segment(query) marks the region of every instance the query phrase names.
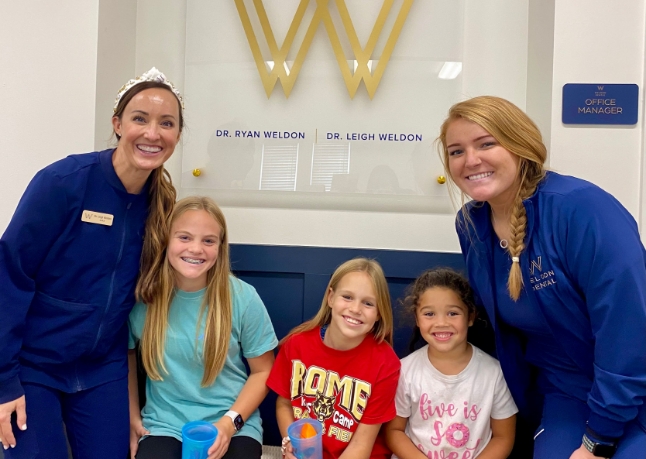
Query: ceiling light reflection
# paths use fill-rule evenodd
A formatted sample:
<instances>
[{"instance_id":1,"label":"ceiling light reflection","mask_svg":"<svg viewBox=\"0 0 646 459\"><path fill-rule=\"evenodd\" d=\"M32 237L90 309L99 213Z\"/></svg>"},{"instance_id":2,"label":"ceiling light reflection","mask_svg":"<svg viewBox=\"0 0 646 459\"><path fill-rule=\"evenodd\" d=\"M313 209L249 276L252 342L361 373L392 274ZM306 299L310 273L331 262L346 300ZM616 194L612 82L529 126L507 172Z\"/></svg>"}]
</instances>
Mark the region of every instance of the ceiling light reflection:
<instances>
[{"instance_id":1,"label":"ceiling light reflection","mask_svg":"<svg viewBox=\"0 0 646 459\"><path fill-rule=\"evenodd\" d=\"M440 71L437 78L444 79L454 79L461 73L462 69L462 62L445 62Z\"/></svg>"}]
</instances>

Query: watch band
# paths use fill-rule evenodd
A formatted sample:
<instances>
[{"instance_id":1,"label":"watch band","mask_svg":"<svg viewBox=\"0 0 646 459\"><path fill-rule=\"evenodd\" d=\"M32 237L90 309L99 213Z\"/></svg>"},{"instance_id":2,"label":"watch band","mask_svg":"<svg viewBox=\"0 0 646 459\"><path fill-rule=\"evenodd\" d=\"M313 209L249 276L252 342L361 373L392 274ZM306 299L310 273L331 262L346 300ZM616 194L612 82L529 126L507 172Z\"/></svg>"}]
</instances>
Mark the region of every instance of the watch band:
<instances>
[{"instance_id":1,"label":"watch band","mask_svg":"<svg viewBox=\"0 0 646 459\"><path fill-rule=\"evenodd\" d=\"M611 458L614 454L616 452L617 446L616 442L599 441L596 439L590 438L586 432L582 438L582 443L585 449L596 457Z\"/></svg>"},{"instance_id":2,"label":"watch band","mask_svg":"<svg viewBox=\"0 0 646 459\"><path fill-rule=\"evenodd\" d=\"M606 443L617 443L620 439L616 437L610 437L599 434L590 428L586 422L586 428L585 433L588 438L593 441L598 441Z\"/></svg>"},{"instance_id":3,"label":"watch band","mask_svg":"<svg viewBox=\"0 0 646 459\"><path fill-rule=\"evenodd\" d=\"M241 415L233 410L230 410L225 413L225 416L229 417L232 421L236 432L240 431L244 425L244 420L243 420Z\"/></svg>"},{"instance_id":4,"label":"watch band","mask_svg":"<svg viewBox=\"0 0 646 459\"><path fill-rule=\"evenodd\" d=\"M287 444L291 442L291 440L289 436L287 436L282 438L281 447L281 453L283 457L286 455L286 450Z\"/></svg>"}]
</instances>

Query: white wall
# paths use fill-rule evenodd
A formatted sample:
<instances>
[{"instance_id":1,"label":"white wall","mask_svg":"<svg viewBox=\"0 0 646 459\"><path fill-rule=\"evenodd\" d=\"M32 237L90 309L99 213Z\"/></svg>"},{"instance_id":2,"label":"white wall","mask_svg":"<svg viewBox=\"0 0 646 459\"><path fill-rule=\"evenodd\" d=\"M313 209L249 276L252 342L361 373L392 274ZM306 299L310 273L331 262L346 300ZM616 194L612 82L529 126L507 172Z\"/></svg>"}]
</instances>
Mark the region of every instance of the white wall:
<instances>
[{"instance_id":1,"label":"white wall","mask_svg":"<svg viewBox=\"0 0 646 459\"><path fill-rule=\"evenodd\" d=\"M125 0L137 4L136 33L136 56L135 75L140 75L154 66L161 70L180 90L184 87L184 61L175 57L184 55L185 42L186 2L177 0ZM180 143L176 148L175 152L165 165L171 174L176 184L181 182L182 147ZM189 130L184 132L183 138L190 137L190 111L186 110L185 117Z\"/></svg>"},{"instance_id":2,"label":"white wall","mask_svg":"<svg viewBox=\"0 0 646 459\"><path fill-rule=\"evenodd\" d=\"M527 113L539 127L546 145L550 145L551 141L552 91L553 77L555 0L530 0L528 15L528 48L526 108Z\"/></svg>"},{"instance_id":3,"label":"white wall","mask_svg":"<svg viewBox=\"0 0 646 459\"><path fill-rule=\"evenodd\" d=\"M512 101L522 109L526 108L528 31L528 15L530 0L497 0L493 1L465 0L463 95L465 99L484 94L494 94Z\"/></svg>"},{"instance_id":4,"label":"white wall","mask_svg":"<svg viewBox=\"0 0 646 459\"><path fill-rule=\"evenodd\" d=\"M36 171L54 161L72 153L92 151L94 143L95 117L97 26L99 0L68 0L61 2L46 0L0 2L0 230L4 231L27 184Z\"/></svg>"},{"instance_id":5,"label":"white wall","mask_svg":"<svg viewBox=\"0 0 646 459\"><path fill-rule=\"evenodd\" d=\"M69 0L62 2L40 0L28 2L0 2L0 211L0 232L6 226L27 183L37 170L67 154L86 151L105 144L106 123L111 113L110 99L124 80L156 64L182 88L184 65L171 57L184 47L185 2L169 0L137 0L134 45L132 36L133 3L128 0ZM510 97L527 84L528 111L536 104L543 109L551 106L550 165L554 169L591 180L616 195L637 218L645 206L642 185L644 145L646 141L643 117L646 0L618 0L609 7L607 0L554 0L553 84L546 103L541 105L541 91L531 86L532 74L516 88L501 88L501 95ZM457 251L458 247L453 228L453 216L391 213L239 208L225 208L234 242L243 243L359 247L432 251ZM640 83L640 121L637 127L566 127L561 124L561 87L570 82ZM181 175L181 150L168 165L178 183ZM532 12L533 1L496 0ZM505 27L505 17L493 17L488 27ZM529 16L529 27L536 27L536 16ZM549 23L551 12L549 8L541 10ZM190 111L186 111L189 125L186 141L190 141ZM531 52L527 66L531 71L533 63Z\"/></svg>"},{"instance_id":6,"label":"white wall","mask_svg":"<svg viewBox=\"0 0 646 459\"><path fill-rule=\"evenodd\" d=\"M96 94L95 115L96 119L94 144L97 151L113 146L116 140L113 136L111 120L117 91L124 83L135 76L135 60L136 56L137 4L131 0L100 0L98 22Z\"/></svg>"},{"instance_id":7,"label":"white wall","mask_svg":"<svg viewBox=\"0 0 646 459\"><path fill-rule=\"evenodd\" d=\"M643 99L644 95L644 57L646 8L644 0L616 0L610 4L607 0L556 0L555 5L553 85L552 91L551 152L550 166L553 170L587 179L605 189L618 198L639 221L640 215L642 160L644 153L642 142L644 127ZM566 126L561 123L562 88L565 83L635 83L640 85L639 123L635 126Z\"/></svg>"}]
</instances>

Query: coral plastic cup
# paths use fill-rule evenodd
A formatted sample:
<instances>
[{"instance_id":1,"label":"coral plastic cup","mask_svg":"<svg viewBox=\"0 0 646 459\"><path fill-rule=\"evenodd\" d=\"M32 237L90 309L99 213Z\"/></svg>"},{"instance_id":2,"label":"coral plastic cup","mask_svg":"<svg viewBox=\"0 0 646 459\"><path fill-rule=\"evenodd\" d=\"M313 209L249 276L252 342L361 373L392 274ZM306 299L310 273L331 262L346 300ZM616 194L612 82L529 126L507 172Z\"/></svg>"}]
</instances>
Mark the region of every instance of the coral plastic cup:
<instances>
[{"instance_id":1,"label":"coral plastic cup","mask_svg":"<svg viewBox=\"0 0 646 459\"><path fill-rule=\"evenodd\" d=\"M212 446L216 439L218 434L217 428L212 424L205 421L193 421L184 425L182 429L182 459L207 459L208 455L208 449Z\"/></svg>"},{"instance_id":2,"label":"coral plastic cup","mask_svg":"<svg viewBox=\"0 0 646 459\"><path fill-rule=\"evenodd\" d=\"M287 432L291 442L294 451L294 455L299 459L323 459L322 436L322 426L320 422L314 419L308 418L303 418L292 423L288 428ZM303 429L304 424L308 424L315 430L315 435L308 438L302 438L302 433L312 431L309 428Z\"/></svg>"}]
</instances>

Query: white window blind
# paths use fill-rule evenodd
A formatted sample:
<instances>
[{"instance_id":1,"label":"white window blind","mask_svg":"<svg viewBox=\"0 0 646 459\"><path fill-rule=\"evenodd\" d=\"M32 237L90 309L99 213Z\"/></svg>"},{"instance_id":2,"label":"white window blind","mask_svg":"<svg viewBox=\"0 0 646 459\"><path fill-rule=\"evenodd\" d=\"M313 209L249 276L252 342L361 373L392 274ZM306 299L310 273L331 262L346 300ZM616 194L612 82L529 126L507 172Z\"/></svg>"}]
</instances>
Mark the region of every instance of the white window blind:
<instances>
[{"instance_id":1,"label":"white window blind","mask_svg":"<svg viewBox=\"0 0 646 459\"><path fill-rule=\"evenodd\" d=\"M267 190L294 191L296 186L298 156L299 144L281 146L263 145L259 190Z\"/></svg>"},{"instance_id":2,"label":"white window blind","mask_svg":"<svg viewBox=\"0 0 646 459\"><path fill-rule=\"evenodd\" d=\"M350 143L346 144L314 144L313 147L310 185L321 184L325 185L325 191L330 191L332 183L333 176L339 174L349 174L350 168Z\"/></svg>"}]
</instances>

